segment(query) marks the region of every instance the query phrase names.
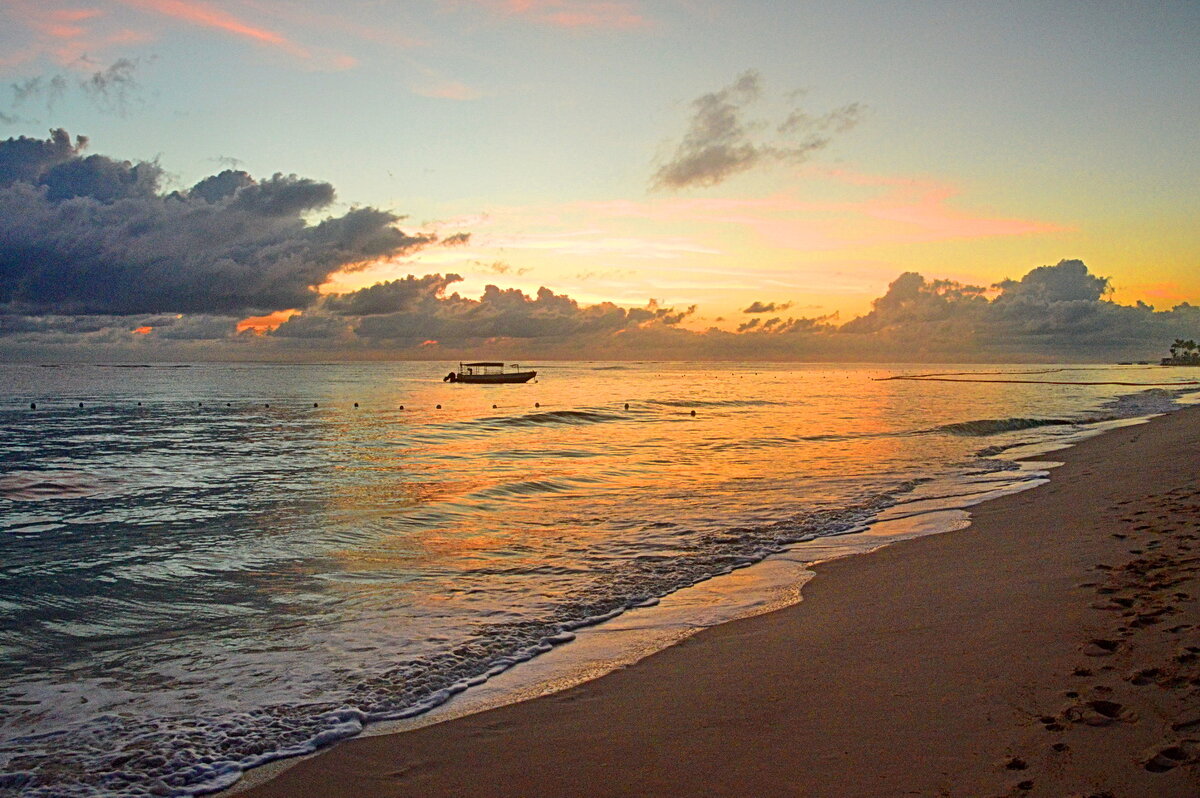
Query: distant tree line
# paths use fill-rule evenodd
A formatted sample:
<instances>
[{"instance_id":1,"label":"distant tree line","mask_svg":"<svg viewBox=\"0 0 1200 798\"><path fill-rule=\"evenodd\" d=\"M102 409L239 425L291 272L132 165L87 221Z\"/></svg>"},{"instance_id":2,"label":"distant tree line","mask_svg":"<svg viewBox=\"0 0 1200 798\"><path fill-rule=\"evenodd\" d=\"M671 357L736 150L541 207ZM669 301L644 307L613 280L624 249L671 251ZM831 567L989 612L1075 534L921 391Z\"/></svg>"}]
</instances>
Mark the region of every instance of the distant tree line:
<instances>
[{"instance_id":1,"label":"distant tree line","mask_svg":"<svg viewBox=\"0 0 1200 798\"><path fill-rule=\"evenodd\" d=\"M1169 350L1171 355L1170 359L1164 359L1163 363L1169 365L1200 365L1200 348L1195 341L1190 339L1187 340L1176 338Z\"/></svg>"}]
</instances>

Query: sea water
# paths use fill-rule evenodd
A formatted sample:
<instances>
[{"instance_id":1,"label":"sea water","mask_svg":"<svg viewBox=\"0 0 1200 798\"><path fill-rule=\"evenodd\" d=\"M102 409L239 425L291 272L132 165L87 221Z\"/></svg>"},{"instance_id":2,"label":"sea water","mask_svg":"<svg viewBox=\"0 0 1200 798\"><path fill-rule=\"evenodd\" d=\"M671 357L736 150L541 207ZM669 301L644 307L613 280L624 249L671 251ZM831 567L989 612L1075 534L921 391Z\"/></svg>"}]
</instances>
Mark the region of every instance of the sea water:
<instances>
[{"instance_id":1,"label":"sea water","mask_svg":"<svg viewBox=\"0 0 1200 798\"><path fill-rule=\"evenodd\" d=\"M578 630L628 614L695 585L749 584L720 577L792 551L814 559L835 540L902 518L934 532L948 511L1046 478L1008 456L1014 446L1069 442L1117 421L1170 411L1196 389L1194 370L1127 367L965 367L933 369L797 365L579 362L538 364L538 379L525 385L483 386L442 383L449 364L0 365L0 795L197 795L231 785L244 770L358 734L369 723L417 716L574 638ZM935 372L933 379L889 379Z\"/></svg>"}]
</instances>

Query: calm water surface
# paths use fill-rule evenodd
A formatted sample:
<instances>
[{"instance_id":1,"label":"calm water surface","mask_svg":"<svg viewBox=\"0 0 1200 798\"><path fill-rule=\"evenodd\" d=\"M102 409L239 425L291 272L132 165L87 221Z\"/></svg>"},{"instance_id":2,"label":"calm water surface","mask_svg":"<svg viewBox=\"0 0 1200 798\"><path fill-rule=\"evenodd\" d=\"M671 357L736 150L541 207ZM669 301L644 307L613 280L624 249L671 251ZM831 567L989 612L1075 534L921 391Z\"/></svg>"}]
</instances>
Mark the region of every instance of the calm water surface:
<instances>
[{"instance_id":1,"label":"calm water surface","mask_svg":"<svg viewBox=\"0 0 1200 798\"><path fill-rule=\"evenodd\" d=\"M511 387L442 384L447 364L211 365L166 368L0 366L0 772L0 795L191 795L227 785L244 769L357 733L364 722L418 714L464 688L570 639L572 631L812 538L852 532L935 476L947 484L1013 472L1003 453L1012 444L1076 436L1100 421L1171 410L1186 388L880 380L921 369L744 365L557 363L539 366L538 382ZM1150 383L1194 379L1194 369L962 367L968 378Z\"/></svg>"}]
</instances>

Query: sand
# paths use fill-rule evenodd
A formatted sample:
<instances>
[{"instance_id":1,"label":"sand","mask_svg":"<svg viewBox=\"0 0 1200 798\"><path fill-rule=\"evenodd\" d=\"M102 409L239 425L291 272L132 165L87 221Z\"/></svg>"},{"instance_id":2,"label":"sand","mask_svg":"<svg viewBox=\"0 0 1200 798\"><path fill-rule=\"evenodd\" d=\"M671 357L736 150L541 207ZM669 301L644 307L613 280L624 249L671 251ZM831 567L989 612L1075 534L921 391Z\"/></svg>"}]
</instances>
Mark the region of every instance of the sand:
<instances>
[{"instance_id":1,"label":"sand","mask_svg":"<svg viewBox=\"0 0 1200 798\"><path fill-rule=\"evenodd\" d=\"M1200 788L1200 407L1116 430L1054 455L1065 462L1045 486L978 505L966 530L910 540L867 554L820 564L799 605L714 627L626 668L562 692L403 733L351 740L301 763L241 795L245 798L371 796L1023 796L1196 797Z\"/></svg>"}]
</instances>

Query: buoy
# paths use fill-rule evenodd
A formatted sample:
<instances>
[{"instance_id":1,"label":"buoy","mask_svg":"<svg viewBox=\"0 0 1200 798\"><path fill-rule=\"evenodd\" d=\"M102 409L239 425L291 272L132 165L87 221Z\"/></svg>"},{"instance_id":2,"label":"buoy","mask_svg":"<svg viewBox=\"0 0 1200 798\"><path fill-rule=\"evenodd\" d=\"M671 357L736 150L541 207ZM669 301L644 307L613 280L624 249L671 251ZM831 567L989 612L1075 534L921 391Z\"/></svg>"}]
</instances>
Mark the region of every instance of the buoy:
<instances>
[{"instance_id":1,"label":"buoy","mask_svg":"<svg viewBox=\"0 0 1200 798\"><path fill-rule=\"evenodd\" d=\"M203 406L203 403L201 402L197 402L198 406Z\"/></svg>"},{"instance_id":2,"label":"buoy","mask_svg":"<svg viewBox=\"0 0 1200 798\"><path fill-rule=\"evenodd\" d=\"M316 408L318 407L318 403L314 402L313 405L314 408Z\"/></svg>"},{"instance_id":3,"label":"buoy","mask_svg":"<svg viewBox=\"0 0 1200 798\"><path fill-rule=\"evenodd\" d=\"M31 410L36 409L37 406L35 402L31 402L30 404L30 408Z\"/></svg>"},{"instance_id":4,"label":"buoy","mask_svg":"<svg viewBox=\"0 0 1200 798\"><path fill-rule=\"evenodd\" d=\"M405 407L402 403L399 407L400 410L404 410L405 408Z\"/></svg>"},{"instance_id":5,"label":"buoy","mask_svg":"<svg viewBox=\"0 0 1200 798\"><path fill-rule=\"evenodd\" d=\"M690 413L691 416L696 416L696 411L694 410L693 409Z\"/></svg>"},{"instance_id":6,"label":"buoy","mask_svg":"<svg viewBox=\"0 0 1200 798\"><path fill-rule=\"evenodd\" d=\"M84 403L83 402L79 402L78 406L79 408L83 408L84 407Z\"/></svg>"},{"instance_id":7,"label":"buoy","mask_svg":"<svg viewBox=\"0 0 1200 798\"><path fill-rule=\"evenodd\" d=\"M264 406L266 408L270 408L270 404L269 403L265 403Z\"/></svg>"},{"instance_id":8,"label":"buoy","mask_svg":"<svg viewBox=\"0 0 1200 798\"><path fill-rule=\"evenodd\" d=\"M227 407L230 407L232 403L228 402L226 404Z\"/></svg>"},{"instance_id":9,"label":"buoy","mask_svg":"<svg viewBox=\"0 0 1200 798\"><path fill-rule=\"evenodd\" d=\"M497 409L497 405L495 404L493 404L492 407L492 409Z\"/></svg>"},{"instance_id":10,"label":"buoy","mask_svg":"<svg viewBox=\"0 0 1200 798\"><path fill-rule=\"evenodd\" d=\"M359 407L359 403L357 402L355 402L354 405L355 408L357 408Z\"/></svg>"},{"instance_id":11,"label":"buoy","mask_svg":"<svg viewBox=\"0 0 1200 798\"><path fill-rule=\"evenodd\" d=\"M442 409L442 405L441 404L437 404L436 407L436 409Z\"/></svg>"},{"instance_id":12,"label":"buoy","mask_svg":"<svg viewBox=\"0 0 1200 798\"><path fill-rule=\"evenodd\" d=\"M540 408L540 403L535 402L535 408Z\"/></svg>"},{"instance_id":13,"label":"buoy","mask_svg":"<svg viewBox=\"0 0 1200 798\"><path fill-rule=\"evenodd\" d=\"M137 406L141 407L142 406L142 402L140 400L137 404Z\"/></svg>"},{"instance_id":14,"label":"buoy","mask_svg":"<svg viewBox=\"0 0 1200 798\"><path fill-rule=\"evenodd\" d=\"M624 409L627 410L629 410L629 404L627 403L624 404Z\"/></svg>"}]
</instances>

